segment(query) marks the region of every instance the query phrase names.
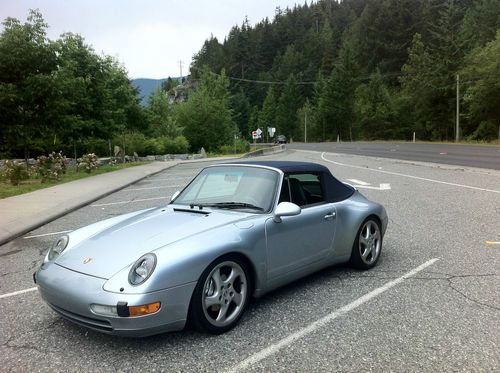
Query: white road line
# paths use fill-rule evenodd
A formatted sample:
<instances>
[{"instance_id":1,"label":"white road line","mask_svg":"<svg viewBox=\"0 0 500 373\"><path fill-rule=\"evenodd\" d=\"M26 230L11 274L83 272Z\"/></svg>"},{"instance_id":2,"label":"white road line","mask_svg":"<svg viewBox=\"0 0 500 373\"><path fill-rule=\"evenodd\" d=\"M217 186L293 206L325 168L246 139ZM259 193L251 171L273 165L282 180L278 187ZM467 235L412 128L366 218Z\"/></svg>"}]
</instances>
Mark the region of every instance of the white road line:
<instances>
[{"instance_id":1,"label":"white road line","mask_svg":"<svg viewBox=\"0 0 500 373\"><path fill-rule=\"evenodd\" d=\"M372 184L359 180L355 179L347 179L347 180L359 185L368 186Z\"/></svg>"},{"instance_id":2,"label":"white road line","mask_svg":"<svg viewBox=\"0 0 500 373\"><path fill-rule=\"evenodd\" d=\"M27 289L26 289L10 293L8 293L0 295L0 299L9 297L22 294L29 292L35 291L39 288L36 287L31 288Z\"/></svg>"},{"instance_id":3,"label":"white road line","mask_svg":"<svg viewBox=\"0 0 500 373\"><path fill-rule=\"evenodd\" d=\"M324 161L342 166L372 171L386 174L405 177L425 181L432 182L440 184L465 188L469 189L482 191L500 194L500 190L495 190L483 188L460 184L447 182L438 180L425 178L416 176L410 175L394 172L387 171L354 165L350 165L334 161L325 158L325 152L321 153L321 157Z\"/></svg>"},{"instance_id":4,"label":"white road line","mask_svg":"<svg viewBox=\"0 0 500 373\"><path fill-rule=\"evenodd\" d=\"M97 204L89 205L92 207L97 207L114 205L131 203L138 202L148 201L153 200L165 199L169 199L172 197L168 196L164 196L166 197L158 197L142 199L137 199L133 200L123 201L108 203Z\"/></svg>"},{"instance_id":5,"label":"white road line","mask_svg":"<svg viewBox=\"0 0 500 373\"><path fill-rule=\"evenodd\" d=\"M391 188L390 184L380 184L379 187L372 186L358 185L352 185L355 187L359 189L360 188L375 190L391 190Z\"/></svg>"},{"instance_id":6,"label":"white road line","mask_svg":"<svg viewBox=\"0 0 500 373\"><path fill-rule=\"evenodd\" d=\"M55 232L36 235L26 236L22 238L27 239L42 237L54 235L67 233L73 231L71 230L66 230L64 231Z\"/></svg>"},{"instance_id":7,"label":"white road line","mask_svg":"<svg viewBox=\"0 0 500 373\"><path fill-rule=\"evenodd\" d=\"M265 348L254 354L232 367L228 372L239 372L250 367L264 359L278 352L282 349L290 345L296 341L312 333L336 319L344 315L390 289L408 278L413 276L424 269L433 264L439 259L435 258L426 262L396 279L391 281L380 287L364 295L350 303L338 309L292 334Z\"/></svg>"}]
</instances>

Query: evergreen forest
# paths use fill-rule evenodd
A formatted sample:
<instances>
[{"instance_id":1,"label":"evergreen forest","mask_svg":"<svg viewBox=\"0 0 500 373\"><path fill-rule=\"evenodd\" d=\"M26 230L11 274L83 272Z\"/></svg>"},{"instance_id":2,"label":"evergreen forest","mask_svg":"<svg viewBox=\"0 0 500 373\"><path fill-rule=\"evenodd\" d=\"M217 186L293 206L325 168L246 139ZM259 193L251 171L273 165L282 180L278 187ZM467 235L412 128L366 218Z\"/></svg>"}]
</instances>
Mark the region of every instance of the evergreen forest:
<instances>
[{"instance_id":1,"label":"evergreen forest","mask_svg":"<svg viewBox=\"0 0 500 373\"><path fill-rule=\"evenodd\" d=\"M455 135L458 75L459 99L460 140L491 140L499 138L500 119L500 0L322 0L282 10L277 7L274 19L266 19L252 26L247 19L239 26L233 27L223 42L210 37L193 59L191 70L193 78L205 67L217 74L223 71L230 78L231 106L240 132L247 135L252 130L271 126L296 141L314 141L389 140L411 140L414 131L418 140L455 141Z\"/></svg>"},{"instance_id":2,"label":"evergreen forest","mask_svg":"<svg viewBox=\"0 0 500 373\"><path fill-rule=\"evenodd\" d=\"M102 156L110 155L115 144L139 155L197 151L203 146L207 151L228 152L251 140L251 130L271 128L295 141L411 140L414 134L419 141L454 141L459 100L460 140L489 141L498 139L500 128L500 0L319 0L285 9L277 8L272 19L265 19L251 25L248 19L230 29L224 41L210 36L193 57L190 72L184 83L189 89L185 99L178 102L169 99L169 95L179 82L171 78L141 106L138 91L131 83L125 68L112 57L96 53L81 35L67 33L54 40L47 38L47 26L40 11L31 10L25 23L13 18L5 18L0 36L0 158L26 158L61 150L67 155L77 157L92 151Z\"/></svg>"}]
</instances>

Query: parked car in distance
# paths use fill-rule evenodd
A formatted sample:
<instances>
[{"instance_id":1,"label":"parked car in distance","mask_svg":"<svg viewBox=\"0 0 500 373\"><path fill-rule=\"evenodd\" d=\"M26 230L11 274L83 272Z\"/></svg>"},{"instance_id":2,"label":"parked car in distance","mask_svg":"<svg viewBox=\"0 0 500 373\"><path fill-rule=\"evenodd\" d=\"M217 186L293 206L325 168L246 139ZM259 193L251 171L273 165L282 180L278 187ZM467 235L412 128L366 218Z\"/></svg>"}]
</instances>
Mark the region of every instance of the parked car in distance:
<instances>
[{"instance_id":1,"label":"parked car in distance","mask_svg":"<svg viewBox=\"0 0 500 373\"><path fill-rule=\"evenodd\" d=\"M287 139L285 135L278 135L275 142L277 144L285 144L287 143Z\"/></svg>"},{"instance_id":2,"label":"parked car in distance","mask_svg":"<svg viewBox=\"0 0 500 373\"><path fill-rule=\"evenodd\" d=\"M33 275L41 296L53 310L72 322L104 333L137 337L184 329L188 320L198 330L216 334L223 333L234 327L243 314L251 299L326 267L339 263L350 262L355 268L370 269L379 261L388 218L383 206L366 198L354 188L338 180L322 165L303 162L260 161L215 165L204 168L182 191L175 193L169 204L112 218L81 228L59 238L48 252L41 266Z\"/></svg>"}]
</instances>

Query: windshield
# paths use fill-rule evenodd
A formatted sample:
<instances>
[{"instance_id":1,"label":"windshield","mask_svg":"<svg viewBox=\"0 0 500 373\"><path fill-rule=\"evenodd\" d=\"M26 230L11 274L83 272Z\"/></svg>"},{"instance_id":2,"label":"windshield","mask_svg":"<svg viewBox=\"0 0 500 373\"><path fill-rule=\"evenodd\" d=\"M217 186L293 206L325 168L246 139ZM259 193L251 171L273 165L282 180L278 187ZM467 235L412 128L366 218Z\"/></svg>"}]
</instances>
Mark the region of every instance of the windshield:
<instances>
[{"instance_id":1,"label":"windshield","mask_svg":"<svg viewBox=\"0 0 500 373\"><path fill-rule=\"evenodd\" d=\"M266 212L271 210L276 192L279 177L279 173L275 171L263 168L239 166L222 166L218 167L210 167L203 170L196 177L179 195L172 203L184 205L188 205L192 208L197 207L201 208L205 207L248 210L254 212Z\"/></svg>"}]
</instances>

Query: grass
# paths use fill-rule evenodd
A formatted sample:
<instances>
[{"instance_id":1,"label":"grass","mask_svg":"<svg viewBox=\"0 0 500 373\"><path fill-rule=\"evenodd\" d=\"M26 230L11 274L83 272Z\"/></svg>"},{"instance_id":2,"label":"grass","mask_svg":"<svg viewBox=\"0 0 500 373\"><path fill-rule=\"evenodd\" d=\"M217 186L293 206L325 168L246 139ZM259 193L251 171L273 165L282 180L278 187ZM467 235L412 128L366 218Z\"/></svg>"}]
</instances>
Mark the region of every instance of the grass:
<instances>
[{"instance_id":1,"label":"grass","mask_svg":"<svg viewBox=\"0 0 500 373\"><path fill-rule=\"evenodd\" d=\"M15 186L11 184L8 180L0 179L0 199L27 193L41 189L84 178L118 170L150 163L151 162L134 162L130 163L117 164L113 166L109 165L103 165L89 174L83 171L77 172L75 168L68 169L67 173L63 175L59 181L48 181L42 184L41 179L30 179L21 181L19 185Z\"/></svg>"}]
</instances>

